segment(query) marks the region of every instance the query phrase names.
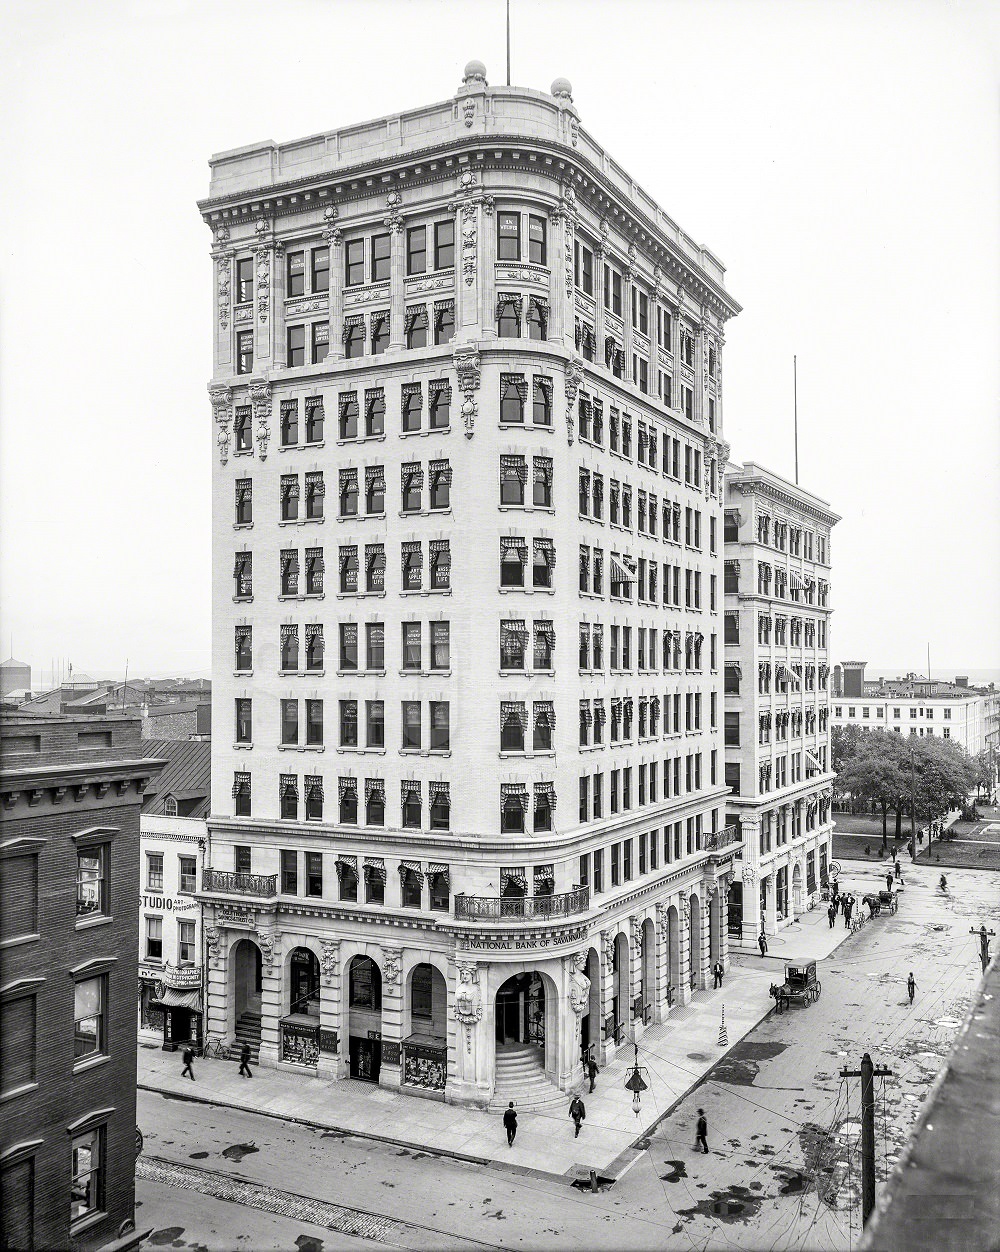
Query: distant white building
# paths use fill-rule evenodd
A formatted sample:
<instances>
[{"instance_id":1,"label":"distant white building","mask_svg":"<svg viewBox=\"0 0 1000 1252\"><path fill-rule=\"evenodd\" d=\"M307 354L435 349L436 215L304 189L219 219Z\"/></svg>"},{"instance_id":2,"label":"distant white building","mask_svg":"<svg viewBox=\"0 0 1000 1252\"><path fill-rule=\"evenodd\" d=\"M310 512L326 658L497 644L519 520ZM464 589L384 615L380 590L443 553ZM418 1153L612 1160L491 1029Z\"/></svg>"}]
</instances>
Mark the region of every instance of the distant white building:
<instances>
[{"instance_id":1,"label":"distant white building","mask_svg":"<svg viewBox=\"0 0 1000 1252\"><path fill-rule=\"evenodd\" d=\"M0 699L5 699L10 696L30 694L31 684L31 668L27 663L21 662L12 657L0 663Z\"/></svg>"}]
</instances>

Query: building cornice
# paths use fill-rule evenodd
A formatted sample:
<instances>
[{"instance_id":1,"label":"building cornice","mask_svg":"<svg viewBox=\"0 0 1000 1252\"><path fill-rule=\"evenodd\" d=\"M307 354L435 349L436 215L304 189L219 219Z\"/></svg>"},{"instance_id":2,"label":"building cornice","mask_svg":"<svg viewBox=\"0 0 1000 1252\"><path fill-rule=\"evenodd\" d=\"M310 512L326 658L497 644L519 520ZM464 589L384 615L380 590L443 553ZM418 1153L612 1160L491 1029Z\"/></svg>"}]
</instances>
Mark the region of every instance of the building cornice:
<instances>
[{"instance_id":1,"label":"building cornice","mask_svg":"<svg viewBox=\"0 0 1000 1252\"><path fill-rule=\"evenodd\" d=\"M738 470L731 470L726 473L726 486L745 496L762 495L800 513L805 514L831 527L841 520L840 515L835 514L815 497L805 494L795 494L774 482L756 475L744 474Z\"/></svg>"}]
</instances>

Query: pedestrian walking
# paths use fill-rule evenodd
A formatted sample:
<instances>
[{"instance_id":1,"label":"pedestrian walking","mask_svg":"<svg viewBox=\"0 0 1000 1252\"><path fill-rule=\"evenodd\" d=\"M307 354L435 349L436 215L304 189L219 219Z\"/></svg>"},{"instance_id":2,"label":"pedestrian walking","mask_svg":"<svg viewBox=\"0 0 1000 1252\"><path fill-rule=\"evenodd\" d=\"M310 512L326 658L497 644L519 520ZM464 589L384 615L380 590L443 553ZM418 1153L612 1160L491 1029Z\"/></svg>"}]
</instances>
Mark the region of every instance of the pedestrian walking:
<instances>
[{"instance_id":1,"label":"pedestrian walking","mask_svg":"<svg viewBox=\"0 0 1000 1252\"><path fill-rule=\"evenodd\" d=\"M851 916L853 911L854 905L853 897L849 897L845 903L844 913L845 921L845 928L850 928L851 922Z\"/></svg>"},{"instance_id":2,"label":"pedestrian walking","mask_svg":"<svg viewBox=\"0 0 1000 1252\"><path fill-rule=\"evenodd\" d=\"M714 980L714 989L721 988L723 982L724 972L724 968L721 962L717 962L712 969Z\"/></svg>"},{"instance_id":3,"label":"pedestrian walking","mask_svg":"<svg viewBox=\"0 0 1000 1252\"><path fill-rule=\"evenodd\" d=\"M705 1154L709 1154L709 1149L707 1143L707 1121L703 1109L699 1107L696 1133L695 1150L701 1146Z\"/></svg>"},{"instance_id":4,"label":"pedestrian walking","mask_svg":"<svg viewBox=\"0 0 1000 1252\"><path fill-rule=\"evenodd\" d=\"M573 1120L575 1128L574 1138L579 1136L582 1122L586 1116L586 1112L584 1103L578 1094L573 1097L569 1109L569 1116Z\"/></svg>"},{"instance_id":5,"label":"pedestrian walking","mask_svg":"<svg viewBox=\"0 0 1000 1252\"><path fill-rule=\"evenodd\" d=\"M595 1059L591 1056L588 1060L587 1067L587 1073L590 1083L589 1091L592 1093L595 1089L595 1083L596 1077L599 1072Z\"/></svg>"},{"instance_id":6,"label":"pedestrian walking","mask_svg":"<svg viewBox=\"0 0 1000 1252\"><path fill-rule=\"evenodd\" d=\"M916 986L914 976L911 970L907 980L907 987L910 1005L913 1004Z\"/></svg>"},{"instance_id":7,"label":"pedestrian walking","mask_svg":"<svg viewBox=\"0 0 1000 1252\"><path fill-rule=\"evenodd\" d=\"M836 916L837 909L832 903L828 909L829 928L833 928Z\"/></svg>"},{"instance_id":8,"label":"pedestrian walking","mask_svg":"<svg viewBox=\"0 0 1000 1252\"><path fill-rule=\"evenodd\" d=\"M512 1146L516 1137L517 1127L517 1115L515 1110L513 1101L511 1101L503 1115L503 1122L507 1135L508 1147Z\"/></svg>"},{"instance_id":9,"label":"pedestrian walking","mask_svg":"<svg viewBox=\"0 0 1000 1252\"><path fill-rule=\"evenodd\" d=\"M897 856L894 863L894 871L895 877L898 881L902 882L901 866Z\"/></svg>"},{"instance_id":10,"label":"pedestrian walking","mask_svg":"<svg viewBox=\"0 0 1000 1252\"><path fill-rule=\"evenodd\" d=\"M251 1048L249 1042L243 1042L241 1049L239 1075L248 1078L252 1078L252 1073L250 1070L249 1065L251 1058Z\"/></svg>"},{"instance_id":11,"label":"pedestrian walking","mask_svg":"<svg viewBox=\"0 0 1000 1252\"><path fill-rule=\"evenodd\" d=\"M891 892L893 880L893 876L892 872L886 872L886 878L887 890Z\"/></svg>"},{"instance_id":12,"label":"pedestrian walking","mask_svg":"<svg viewBox=\"0 0 1000 1252\"><path fill-rule=\"evenodd\" d=\"M758 940L758 945L761 957L766 955L768 948L767 940L765 932L761 930Z\"/></svg>"},{"instance_id":13,"label":"pedestrian walking","mask_svg":"<svg viewBox=\"0 0 1000 1252\"><path fill-rule=\"evenodd\" d=\"M189 1076L194 1082L193 1066L194 1052L189 1048L184 1048L182 1055L183 1065L182 1072L182 1076Z\"/></svg>"}]
</instances>

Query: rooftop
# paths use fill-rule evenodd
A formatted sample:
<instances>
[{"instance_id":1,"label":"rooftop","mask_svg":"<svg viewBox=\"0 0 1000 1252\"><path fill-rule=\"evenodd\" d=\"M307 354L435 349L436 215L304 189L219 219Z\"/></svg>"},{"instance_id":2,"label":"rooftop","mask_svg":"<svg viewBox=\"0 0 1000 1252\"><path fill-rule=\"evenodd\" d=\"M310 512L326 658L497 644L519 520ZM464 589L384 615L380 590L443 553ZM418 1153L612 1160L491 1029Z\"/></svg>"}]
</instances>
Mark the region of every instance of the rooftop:
<instances>
[{"instance_id":1,"label":"rooftop","mask_svg":"<svg viewBox=\"0 0 1000 1252\"><path fill-rule=\"evenodd\" d=\"M149 784L145 794L143 808L144 812L154 812L162 807L162 800L169 794L185 807L184 817L207 817L211 787L211 741L193 740L143 740L143 753L148 756L166 760L167 764L159 776Z\"/></svg>"}]
</instances>

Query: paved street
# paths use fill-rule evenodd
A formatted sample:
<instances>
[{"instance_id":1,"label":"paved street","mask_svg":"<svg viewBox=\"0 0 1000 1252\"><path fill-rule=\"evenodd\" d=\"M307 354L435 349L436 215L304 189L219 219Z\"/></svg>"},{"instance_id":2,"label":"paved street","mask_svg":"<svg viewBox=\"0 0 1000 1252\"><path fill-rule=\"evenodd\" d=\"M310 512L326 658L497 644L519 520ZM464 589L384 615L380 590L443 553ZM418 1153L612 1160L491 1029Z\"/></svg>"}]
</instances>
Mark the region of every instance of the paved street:
<instances>
[{"instance_id":1,"label":"paved street","mask_svg":"<svg viewBox=\"0 0 1000 1252\"><path fill-rule=\"evenodd\" d=\"M968 932L972 923L1000 921L999 884L994 876L954 871L948 900L935 892L936 873L911 869L898 914L876 918L819 964L824 993L817 1004L768 1017L711 1070L708 1054L681 1039L673 1050L654 1040L639 1055L665 1089L708 1077L653 1129L618 1183L595 1196L534 1168L504 1163L487 1168L437 1154L141 1091L138 1116L147 1136L137 1184L140 1229L155 1223L160 1245L200 1248L290 1246L308 1252L355 1243L419 1248L593 1246L599 1221L601 1246L612 1248L847 1248L858 1233L859 1083L840 1080L839 1068L857 1068L864 1050L896 1072L878 1099L879 1178L891 1166L956 1031L979 976L978 943ZM784 960L810 955L828 931L825 913L818 929L811 914L803 927L783 932L766 960L747 954L735 959L749 973L777 980ZM522 1124L542 1153L545 1138L565 1139L561 1121L527 1118ZM841 879L847 887L874 889L878 882L872 866L848 864ZM692 1151L697 1107L707 1110L710 1155ZM226 1200L233 1179L248 1183L239 1205ZM915 1004L909 1007L904 984L910 968L918 981ZM366 1213L386 1220L365 1224Z\"/></svg>"}]
</instances>

